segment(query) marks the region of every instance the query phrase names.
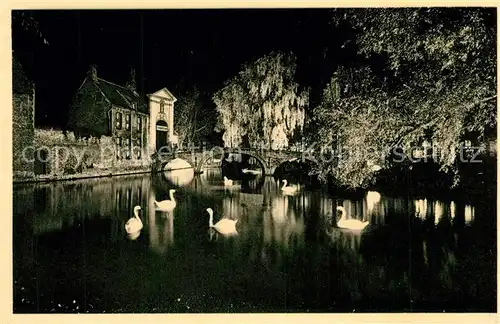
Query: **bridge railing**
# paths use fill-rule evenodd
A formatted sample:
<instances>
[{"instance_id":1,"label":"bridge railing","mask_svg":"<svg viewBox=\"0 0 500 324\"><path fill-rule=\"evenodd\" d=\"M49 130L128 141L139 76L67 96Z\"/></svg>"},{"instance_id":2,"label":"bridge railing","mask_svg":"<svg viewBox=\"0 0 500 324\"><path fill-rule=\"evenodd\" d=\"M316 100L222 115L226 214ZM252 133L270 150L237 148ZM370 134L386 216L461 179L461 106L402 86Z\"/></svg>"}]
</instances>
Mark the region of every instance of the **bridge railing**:
<instances>
[{"instance_id":1,"label":"bridge railing","mask_svg":"<svg viewBox=\"0 0 500 324\"><path fill-rule=\"evenodd\" d=\"M214 151L219 152L241 154L245 154L245 152L260 152L264 153L271 152L275 153L292 154L303 153L307 151L303 150L276 150L259 148L245 147L220 147L216 146L208 147L197 147L186 148L182 148L166 150L161 150L154 153L153 156L170 156L174 154L185 153L200 153Z\"/></svg>"}]
</instances>

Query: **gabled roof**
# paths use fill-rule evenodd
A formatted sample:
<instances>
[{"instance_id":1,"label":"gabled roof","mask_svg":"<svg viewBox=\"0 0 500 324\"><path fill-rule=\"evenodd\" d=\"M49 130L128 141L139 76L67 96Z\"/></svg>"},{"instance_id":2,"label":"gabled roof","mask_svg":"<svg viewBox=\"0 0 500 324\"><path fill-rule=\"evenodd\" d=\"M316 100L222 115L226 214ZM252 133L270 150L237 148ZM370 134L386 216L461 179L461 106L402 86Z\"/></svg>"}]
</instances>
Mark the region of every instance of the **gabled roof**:
<instances>
[{"instance_id":1,"label":"gabled roof","mask_svg":"<svg viewBox=\"0 0 500 324\"><path fill-rule=\"evenodd\" d=\"M171 100L174 102L177 101L177 98L165 87L151 94L148 94L148 97L154 96L154 97L170 99Z\"/></svg>"},{"instance_id":2,"label":"gabled roof","mask_svg":"<svg viewBox=\"0 0 500 324\"><path fill-rule=\"evenodd\" d=\"M133 103L135 103L138 111L145 113L148 113L147 105L143 97L136 92L128 88L121 86L100 78L98 77L96 85L102 92L106 99L113 104L121 107L130 109L134 111Z\"/></svg>"},{"instance_id":3,"label":"gabled roof","mask_svg":"<svg viewBox=\"0 0 500 324\"><path fill-rule=\"evenodd\" d=\"M95 86L98 88L105 98L105 100L113 105L128 109L135 110L132 104L135 103L138 111L147 114L149 113L148 106L144 98L137 93L128 88L116 84L101 78L97 78L97 82L93 82L91 77L87 76L80 86L79 91L87 82L91 82Z\"/></svg>"}]
</instances>

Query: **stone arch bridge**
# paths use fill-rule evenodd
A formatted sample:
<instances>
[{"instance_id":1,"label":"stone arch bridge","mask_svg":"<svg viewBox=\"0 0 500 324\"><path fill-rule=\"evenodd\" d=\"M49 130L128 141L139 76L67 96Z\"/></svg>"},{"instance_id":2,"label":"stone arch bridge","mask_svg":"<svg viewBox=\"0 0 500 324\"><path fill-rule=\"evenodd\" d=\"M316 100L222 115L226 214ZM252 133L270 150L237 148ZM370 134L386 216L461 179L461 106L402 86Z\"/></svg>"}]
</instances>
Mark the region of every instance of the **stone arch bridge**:
<instances>
[{"instance_id":1,"label":"stone arch bridge","mask_svg":"<svg viewBox=\"0 0 500 324\"><path fill-rule=\"evenodd\" d=\"M214 160L220 163L226 154L240 154L249 156L254 158L262 168L263 174L268 175L273 175L276 169L283 163L289 161L310 161L316 163L315 159L306 152L288 151L267 150L247 148L221 148L219 147L208 150L198 151L181 151L170 153L157 154L153 157L152 166L152 172L158 172L163 171L168 162L176 158L182 159L188 162L194 169L196 173L200 173L205 165L212 164Z\"/></svg>"}]
</instances>

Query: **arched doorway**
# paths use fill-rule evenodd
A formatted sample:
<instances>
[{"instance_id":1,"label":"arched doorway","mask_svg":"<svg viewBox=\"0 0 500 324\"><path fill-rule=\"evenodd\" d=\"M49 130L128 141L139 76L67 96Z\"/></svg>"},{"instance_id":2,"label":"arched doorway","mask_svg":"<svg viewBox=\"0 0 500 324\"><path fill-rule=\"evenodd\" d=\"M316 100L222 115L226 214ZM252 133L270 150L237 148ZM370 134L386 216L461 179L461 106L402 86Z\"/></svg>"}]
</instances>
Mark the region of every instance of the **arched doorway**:
<instances>
[{"instance_id":1,"label":"arched doorway","mask_svg":"<svg viewBox=\"0 0 500 324\"><path fill-rule=\"evenodd\" d=\"M168 143L168 125L165 121L161 120L158 120L156 124L156 150L159 151L162 147L166 147ZM164 151L167 149L165 148L162 150Z\"/></svg>"}]
</instances>

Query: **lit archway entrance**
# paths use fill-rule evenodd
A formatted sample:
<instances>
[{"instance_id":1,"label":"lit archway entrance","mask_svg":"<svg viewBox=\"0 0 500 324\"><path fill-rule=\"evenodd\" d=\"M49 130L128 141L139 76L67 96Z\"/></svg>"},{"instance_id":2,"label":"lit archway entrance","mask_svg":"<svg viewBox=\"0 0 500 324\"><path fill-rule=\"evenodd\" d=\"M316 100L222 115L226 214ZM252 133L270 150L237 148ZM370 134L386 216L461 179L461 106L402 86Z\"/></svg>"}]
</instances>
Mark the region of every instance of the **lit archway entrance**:
<instances>
[{"instance_id":1,"label":"lit archway entrance","mask_svg":"<svg viewBox=\"0 0 500 324\"><path fill-rule=\"evenodd\" d=\"M156 124L156 150L159 151L162 147L166 147L168 143L168 125L165 121L161 120L157 120L159 121ZM167 149L165 148L162 150L164 151Z\"/></svg>"}]
</instances>

